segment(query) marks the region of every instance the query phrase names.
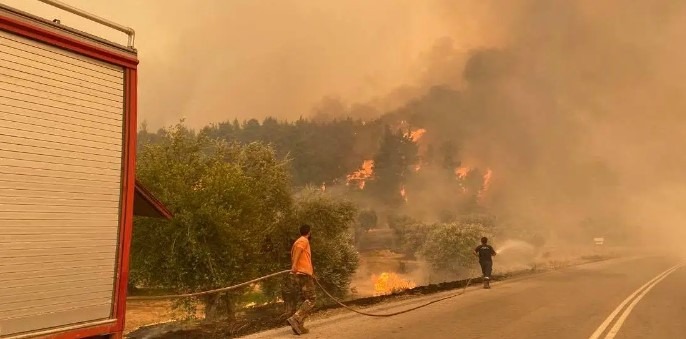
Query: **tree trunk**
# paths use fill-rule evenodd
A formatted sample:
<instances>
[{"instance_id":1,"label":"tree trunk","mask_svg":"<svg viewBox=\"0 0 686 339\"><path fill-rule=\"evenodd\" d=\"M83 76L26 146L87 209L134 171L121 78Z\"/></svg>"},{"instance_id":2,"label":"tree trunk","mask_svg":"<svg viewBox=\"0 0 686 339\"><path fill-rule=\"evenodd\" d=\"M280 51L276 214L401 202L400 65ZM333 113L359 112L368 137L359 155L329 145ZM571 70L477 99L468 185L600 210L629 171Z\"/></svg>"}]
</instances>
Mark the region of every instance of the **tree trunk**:
<instances>
[{"instance_id":1,"label":"tree trunk","mask_svg":"<svg viewBox=\"0 0 686 339\"><path fill-rule=\"evenodd\" d=\"M232 296L224 293L217 294L209 295L203 298L203 302L205 307L205 320L213 321L222 320L235 320L235 305Z\"/></svg>"}]
</instances>

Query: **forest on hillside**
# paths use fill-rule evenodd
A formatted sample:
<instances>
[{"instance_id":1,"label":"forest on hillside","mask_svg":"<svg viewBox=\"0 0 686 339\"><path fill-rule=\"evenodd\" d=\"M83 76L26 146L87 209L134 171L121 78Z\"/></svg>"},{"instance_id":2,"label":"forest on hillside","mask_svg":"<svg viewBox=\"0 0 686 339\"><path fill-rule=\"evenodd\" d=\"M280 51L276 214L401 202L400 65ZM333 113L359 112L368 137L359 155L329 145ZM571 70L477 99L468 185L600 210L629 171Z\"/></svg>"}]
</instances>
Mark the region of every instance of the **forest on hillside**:
<instances>
[{"instance_id":1,"label":"forest on hillside","mask_svg":"<svg viewBox=\"0 0 686 339\"><path fill-rule=\"evenodd\" d=\"M255 142L263 143L274 149L276 157L286 162L291 178L291 184L295 190L310 186L354 200L363 208L397 209L404 206L417 215L423 217L457 213L461 214L475 212L478 208L478 202L488 188L492 174L489 168L468 167L461 159L459 139L456 135L438 124L432 123L420 107L410 107L369 120L348 118L325 120L301 118L295 121L284 121L270 117L261 121L254 119L243 121L235 120L210 124L199 130L187 132L231 143L249 144ZM151 132L143 123L138 136L139 148L161 141L168 132L167 128ZM435 89L432 96L448 96L452 91L445 89ZM435 199L436 195L441 195L441 199Z\"/></svg>"},{"instance_id":2,"label":"forest on hillside","mask_svg":"<svg viewBox=\"0 0 686 339\"><path fill-rule=\"evenodd\" d=\"M426 258L439 271L458 272L463 263L470 261L469 251L480 236L493 234L495 222L483 200L487 197L492 171L463 165L456 139L435 134L410 114L395 112L371 120L345 119L281 121L273 118L215 123L198 130L189 129L183 122L152 132L143 123L138 134L137 177L176 214L171 222L147 219L137 219L132 247L132 286L191 291L209 289L232 284L276 271L288 263L289 246L294 239L297 225L304 222L314 225L317 233L312 243L319 251L314 261L323 282L339 295L346 295L352 276L359 264L357 252L361 233L376 228L390 229L395 236L390 248L410 258ZM242 294L227 294L216 300L202 300L208 309L239 303ZM275 300L281 291L276 280L263 286L266 299Z\"/></svg>"},{"instance_id":3,"label":"forest on hillside","mask_svg":"<svg viewBox=\"0 0 686 339\"><path fill-rule=\"evenodd\" d=\"M312 223L319 231L312 245L324 250L314 260L327 285L339 295L345 295L359 263L357 248L358 234L373 228L390 229L394 237L392 249L410 258L425 260L437 272L458 272L471 261L470 247L482 236L521 239L539 248L552 239L567 245L586 244L599 233L620 243L634 226L619 209L622 195L610 166L584 150L584 131L551 100L527 101L522 92L547 94L534 75L512 67L515 60L509 52L488 50L476 52L465 66L464 77L468 85L462 90L436 85L395 110L364 118L349 113L350 107L337 107L337 114L327 114L327 107L319 108L323 114L291 121L275 118L222 121L194 130L181 123L151 131L144 122L138 133L137 177L176 214L173 221L138 220L134 229L132 285L191 291L221 287L270 273L288 264L289 247L298 223ZM277 300L278 286L264 286L270 301ZM225 295L229 304L236 303L240 295ZM211 310L219 300L204 300Z\"/></svg>"}]
</instances>

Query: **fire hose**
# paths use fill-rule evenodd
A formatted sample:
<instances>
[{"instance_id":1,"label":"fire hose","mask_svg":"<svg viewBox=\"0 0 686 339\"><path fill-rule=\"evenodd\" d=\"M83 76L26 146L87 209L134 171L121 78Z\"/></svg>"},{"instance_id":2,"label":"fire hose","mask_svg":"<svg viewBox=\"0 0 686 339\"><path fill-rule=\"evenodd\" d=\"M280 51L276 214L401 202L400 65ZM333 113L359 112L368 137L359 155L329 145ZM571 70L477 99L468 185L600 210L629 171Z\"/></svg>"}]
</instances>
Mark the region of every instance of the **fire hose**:
<instances>
[{"instance_id":1,"label":"fire hose","mask_svg":"<svg viewBox=\"0 0 686 339\"><path fill-rule=\"evenodd\" d=\"M173 295L147 296L137 296L129 297L126 299L130 301L137 300L153 300L190 298L224 292L247 286L257 282L291 272L290 270L286 270L274 273L232 286L199 292ZM437 299L425 303L411 308L396 312L391 313L379 314L369 313L358 310L346 305L327 291L315 276L311 276L323 292L332 300L337 304L350 311L363 315L373 317L390 317L413 311L430 305L442 301L456 297L464 294L467 288L470 284L473 278L469 278L461 292L456 293Z\"/></svg>"},{"instance_id":2,"label":"fire hose","mask_svg":"<svg viewBox=\"0 0 686 339\"><path fill-rule=\"evenodd\" d=\"M445 297L439 298L412 308L407 309L400 311L391 313L379 314L367 313L350 307L346 305L342 302L330 294L321 284L315 277L314 279L315 281L325 294L336 303L341 306L353 312L363 315L373 317L389 317L398 315L410 312L430 305L435 303L456 297L461 295L465 293L468 286L470 285L472 278L469 278L465 286L461 292L452 294Z\"/></svg>"},{"instance_id":3,"label":"fire hose","mask_svg":"<svg viewBox=\"0 0 686 339\"><path fill-rule=\"evenodd\" d=\"M151 296L140 296L128 297L127 300L149 300L172 299L176 299L197 297L207 295L224 292L239 288L244 287L257 282L270 278L291 272L290 270L286 270L274 273L258 278L232 286L216 289L199 292L192 293L171 295Z\"/></svg>"}]
</instances>

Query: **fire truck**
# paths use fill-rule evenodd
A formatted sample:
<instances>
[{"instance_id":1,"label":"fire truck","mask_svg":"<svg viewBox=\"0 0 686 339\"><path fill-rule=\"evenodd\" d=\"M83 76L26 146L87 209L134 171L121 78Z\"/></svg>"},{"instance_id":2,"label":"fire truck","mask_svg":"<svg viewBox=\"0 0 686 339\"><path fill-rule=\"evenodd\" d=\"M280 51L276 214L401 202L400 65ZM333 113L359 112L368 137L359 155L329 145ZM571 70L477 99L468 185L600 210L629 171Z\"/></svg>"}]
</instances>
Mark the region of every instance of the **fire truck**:
<instances>
[{"instance_id":1,"label":"fire truck","mask_svg":"<svg viewBox=\"0 0 686 339\"><path fill-rule=\"evenodd\" d=\"M124 327L133 215L170 218L170 212L135 180L138 52L133 48L135 32L131 29L57 1L38 0L61 13L67 12L127 34L129 44L121 45L63 25L59 21L42 18L1 4L0 0L0 338L122 338Z\"/></svg>"}]
</instances>

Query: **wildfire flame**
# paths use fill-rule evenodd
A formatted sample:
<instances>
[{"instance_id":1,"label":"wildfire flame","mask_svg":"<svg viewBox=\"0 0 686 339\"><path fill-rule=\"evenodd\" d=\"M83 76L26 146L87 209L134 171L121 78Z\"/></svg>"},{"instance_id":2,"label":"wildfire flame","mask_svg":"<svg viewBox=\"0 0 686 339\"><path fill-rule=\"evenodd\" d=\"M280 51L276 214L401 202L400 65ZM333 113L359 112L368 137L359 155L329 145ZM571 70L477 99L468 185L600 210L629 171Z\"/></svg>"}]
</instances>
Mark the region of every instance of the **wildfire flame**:
<instances>
[{"instance_id":1,"label":"wildfire flame","mask_svg":"<svg viewBox=\"0 0 686 339\"><path fill-rule=\"evenodd\" d=\"M392 273L383 272L379 276L373 275L372 277L372 281L374 285L374 296L387 295L416 287L416 285L413 281L400 278L396 273Z\"/></svg>"},{"instance_id":2,"label":"wildfire flame","mask_svg":"<svg viewBox=\"0 0 686 339\"><path fill-rule=\"evenodd\" d=\"M483 176L483 181L482 188L479 190L478 195L479 198L483 198L484 193L489 190L493 174L493 172L489 167ZM464 180L466 177L473 169L473 168L462 166L455 169L455 174L458 180ZM466 193L466 188L463 186L461 186L462 191Z\"/></svg>"},{"instance_id":3,"label":"wildfire flame","mask_svg":"<svg viewBox=\"0 0 686 339\"><path fill-rule=\"evenodd\" d=\"M355 185L362 190L364 189L367 181L373 178L374 161L370 159L371 160L364 160L361 168L348 175L347 176L346 186ZM405 133L405 136L411 139L416 144L428 130L422 128ZM421 168L421 163L417 163L414 167L415 172L418 172ZM400 192L403 197L407 202L404 186ZM407 124L404 120L399 123L404 126ZM324 186L321 190L325 190Z\"/></svg>"},{"instance_id":4,"label":"wildfire flame","mask_svg":"<svg viewBox=\"0 0 686 339\"><path fill-rule=\"evenodd\" d=\"M427 131L426 129L420 128L422 129L418 129L405 134L405 136L410 138L414 143L417 143Z\"/></svg>"},{"instance_id":5,"label":"wildfire flame","mask_svg":"<svg viewBox=\"0 0 686 339\"><path fill-rule=\"evenodd\" d=\"M364 189L367 180L372 177L373 173L374 161L372 160L365 160L362 165L360 169L354 172L347 176L347 181L346 185L356 184L360 189Z\"/></svg>"},{"instance_id":6,"label":"wildfire flame","mask_svg":"<svg viewBox=\"0 0 686 339\"><path fill-rule=\"evenodd\" d=\"M487 169L487 170L483 177L483 184L482 188L479 193L479 198L483 198L483 195L489 190L492 178L493 172L491 169Z\"/></svg>"},{"instance_id":7,"label":"wildfire flame","mask_svg":"<svg viewBox=\"0 0 686 339\"><path fill-rule=\"evenodd\" d=\"M400 194L404 201L407 202L408 200L405 188L406 187L402 186L400 192Z\"/></svg>"},{"instance_id":8,"label":"wildfire flame","mask_svg":"<svg viewBox=\"0 0 686 339\"><path fill-rule=\"evenodd\" d=\"M464 179L471 170L469 167L459 167L455 169L455 175L456 175L458 179Z\"/></svg>"},{"instance_id":9,"label":"wildfire flame","mask_svg":"<svg viewBox=\"0 0 686 339\"><path fill-rule=\"evenodd\" d=\"M424 135L427 131L426 129L422 128L423 129L418 129L407 134L406 133L406 137L409 137L412 141L415 144L419 142L419 141ZM415 172L419 172L421 170L422 166L421 159L414 166L414 170Z\"/></svg>"}]
</instances>

